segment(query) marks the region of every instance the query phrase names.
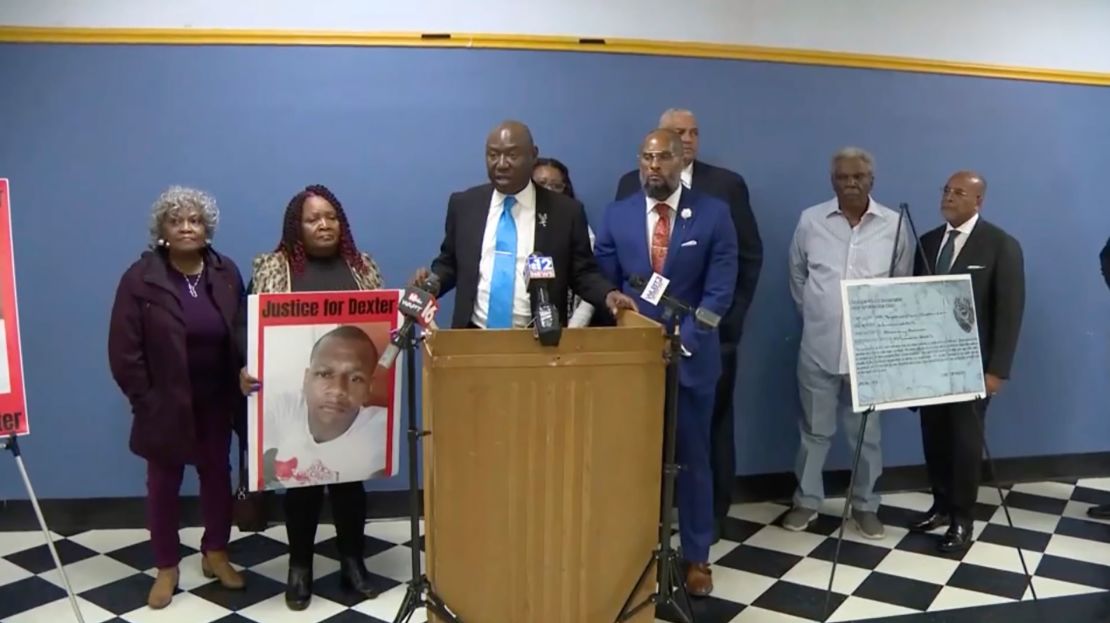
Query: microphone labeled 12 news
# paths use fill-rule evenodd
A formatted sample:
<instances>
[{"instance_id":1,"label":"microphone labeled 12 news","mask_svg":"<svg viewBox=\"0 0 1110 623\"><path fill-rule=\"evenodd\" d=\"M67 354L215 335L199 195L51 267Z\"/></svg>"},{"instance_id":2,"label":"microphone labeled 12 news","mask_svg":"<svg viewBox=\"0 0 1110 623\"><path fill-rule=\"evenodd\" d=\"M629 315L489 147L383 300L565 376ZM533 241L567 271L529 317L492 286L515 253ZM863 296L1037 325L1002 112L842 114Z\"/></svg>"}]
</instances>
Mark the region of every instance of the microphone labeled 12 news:
<instances>
[{"instance_id":1,"label":"microphone labeled 12 news","mask_svg":"<svg viewBox=\"0 0 1110 623\"><path fill-rule=\"evenodd\" d=\"M430 274L421 284L408 286L403 291L399 300L398 308L404 319L401 326L393 333L389 344L379 359L379 365L387 369L391 368L404 346L411 338L415 326L436 329L434 318L438 308L437 296L441 286L439 279L435 274ZM548 288L556 275L552 257L532 254L526 258L523 276L527 290L534 304L533 333L542 346L559 346L562 328L558 311L552 302ZM720 321L720 315L700 307L696 308L665 293L670 280L654 272L649 280L637 274L629 276L629 284L634 288L641 291L641 299L653 305L661 305L671 310L694 316L695 323L707 329L717 328Z\"/></svg>"},{"instance_id":2,"label":"microphone labeled 12 news","mask_svg":"<svg viewBox=\"0 0 1110 623\"><path fill-rule=\"evenodd\" d=\"M548 256L530 255L526 258L524 274L525 283L534 305L533 330L535 336L542 346L557 346L561 338L561 324L557 308L551 302L548 286L556 276L553 259Z\"/></svg>"}]
</instances>

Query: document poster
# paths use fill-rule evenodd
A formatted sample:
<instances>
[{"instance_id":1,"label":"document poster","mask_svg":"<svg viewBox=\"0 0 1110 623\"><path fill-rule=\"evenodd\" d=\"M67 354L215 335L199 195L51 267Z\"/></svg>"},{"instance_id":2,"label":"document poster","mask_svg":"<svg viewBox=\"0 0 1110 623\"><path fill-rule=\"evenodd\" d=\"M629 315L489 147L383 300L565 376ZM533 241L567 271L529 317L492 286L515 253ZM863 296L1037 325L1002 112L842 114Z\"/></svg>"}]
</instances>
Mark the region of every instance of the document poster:
<instances>
[{"instance_id":1,"label":"document poster","mask_svg":"<svg viewBox=\"0 0 1110 623\"><path fill-rule=\"evenodd\" d=\"M15 275L11 218L10 185L8 180L0 178L0 436L25 435L30 432L26 411L25 389L24 385Z\"/></svg>"},{"instance_id":2,"label":"document poster","mask_svg":"<svg viewBox=\"0 0 1110 623\"><path fill-rule=\"evenodd\" d=\"M400 356L391 369L379 368L378 360L401 320L398 310L400 290L264 294L248 296L248 369L261 385L248 399L248 445L250 490L274 490L384 478L397 474L399 467Z\"/></svg>"},{"instance_id":3,"label":"document poster","mask_svg":"<svg viewBox=\"0 0 1110 623\"><path fill-rule=\"evenodd\" d=\"M984 376L970 274L957 275L851 280L841 282L844 330L849 363L853 408L857 413L872 408L886 410L971 400L985 396Z\"/></svg>"}]
</instances>

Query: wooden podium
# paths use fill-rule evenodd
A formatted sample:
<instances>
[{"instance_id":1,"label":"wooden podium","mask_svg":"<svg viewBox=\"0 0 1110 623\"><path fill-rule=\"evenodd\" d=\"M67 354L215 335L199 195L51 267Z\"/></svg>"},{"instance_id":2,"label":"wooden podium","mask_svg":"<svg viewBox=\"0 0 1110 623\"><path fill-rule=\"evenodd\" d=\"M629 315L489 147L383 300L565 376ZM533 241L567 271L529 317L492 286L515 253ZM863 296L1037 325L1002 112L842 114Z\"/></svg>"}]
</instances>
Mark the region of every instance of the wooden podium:
<instances>
[{"instance_id":1,"label":"wooden podium","mask_svg":"<svg viewBox=\"0 0 1110 623\"><path fill-rule=\"evenodd\" d=\"M529 330L442 330L430 335L424 346L423 391L424 457L425 544L427 574L436 592L464 623L613 623L654 550L658 536L665 381L665 338L662 326L638 314L625 312L616 328L564 329L559 347L541 347ZM654 590L654 574L639 590L637 603ZM644 608L632 621L653 622L654 608Z\"/></svg>"}]
</instances>

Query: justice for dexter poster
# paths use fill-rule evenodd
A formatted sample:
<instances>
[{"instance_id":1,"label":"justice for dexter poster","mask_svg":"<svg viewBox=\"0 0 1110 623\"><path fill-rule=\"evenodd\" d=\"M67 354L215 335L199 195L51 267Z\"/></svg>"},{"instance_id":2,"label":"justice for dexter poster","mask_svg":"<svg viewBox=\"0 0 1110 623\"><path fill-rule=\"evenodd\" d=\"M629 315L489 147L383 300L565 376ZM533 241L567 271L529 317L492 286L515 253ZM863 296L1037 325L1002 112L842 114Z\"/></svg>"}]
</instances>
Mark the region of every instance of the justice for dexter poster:
<instances>
[{"instance_id":1,"label":"justice for dexter poster","mask_svg":"<svg viewBox=\"0 0 1110 623\"><path fill-rule=\"evenodd\" d=\"M12 236L10 185L8 180L0 178L0 354L0 423L0 436L25 435L30 432L26 409L25 390L23 376Z\"/></svg>"},{"instance_id":2,"label":"justice for dexter poster","mask_svg":"<svg viewBox=\"0 0 1110 623\"><path fill-rule=\"evenodd\" d=\"M400 361L387 370L377 364L399 322L399 290L368 291L264 294L248 296L248 369L261 385L248 399L249 474L251 491L274 490L384 478L396 474L399 467L399 405Z\"/></svg>"}]
</instances>

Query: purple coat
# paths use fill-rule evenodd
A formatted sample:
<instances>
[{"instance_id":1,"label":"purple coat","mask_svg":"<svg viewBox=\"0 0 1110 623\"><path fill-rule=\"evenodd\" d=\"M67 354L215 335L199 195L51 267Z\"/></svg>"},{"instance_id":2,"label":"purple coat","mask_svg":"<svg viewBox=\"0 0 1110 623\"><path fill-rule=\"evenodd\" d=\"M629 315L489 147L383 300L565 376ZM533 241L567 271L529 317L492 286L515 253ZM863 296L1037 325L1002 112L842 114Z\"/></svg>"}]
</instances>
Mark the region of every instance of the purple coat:
<instances>
[{"instance_id":1,"label":"purple coat","mask_svg":"<svg viewBox=\"0 0 1110 623\"><path fill-rule=\"evenodd\" d=\"M112 376L130 402L133 415L129 446L132 452L146 459L169 463L194 463L196 454L196 416L193 409L187 352L186 327L178 291L171 282L167 262L162 252L147 251L129 267L119 282L111 315L108 345L109 362ZM233 362L229 365L226 383L226 404L229 420L243 414L243 399L236 374L245 359L236 338L245 298L241 277L236 265L228 258L209 249L205 258L205 279L210 295L228 326Z\"/></svg>"}]
</instances>

